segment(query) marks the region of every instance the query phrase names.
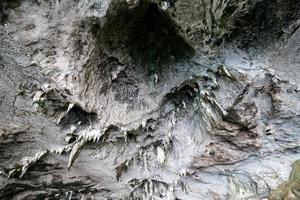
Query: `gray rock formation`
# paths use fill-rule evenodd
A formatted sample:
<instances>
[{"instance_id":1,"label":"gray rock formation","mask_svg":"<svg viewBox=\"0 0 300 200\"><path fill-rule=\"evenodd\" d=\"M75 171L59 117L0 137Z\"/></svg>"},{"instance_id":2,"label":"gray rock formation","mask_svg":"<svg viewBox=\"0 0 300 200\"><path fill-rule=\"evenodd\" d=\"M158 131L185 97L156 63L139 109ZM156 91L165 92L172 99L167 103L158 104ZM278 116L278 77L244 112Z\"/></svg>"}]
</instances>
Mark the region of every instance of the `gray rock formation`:
<instances>
[{"instance_id":1,"label":"gray rock formation","mask_svg":"<svg viewBox=\"0 0 300 200\"><path fill-rule=\"evenodd\" d=\"M64 199L185 200L219 200L300 199L299 185L300 134L300 1L294 0L63 0L1 0L0 8L0 200Z\"/></svg>"}]
</instances>

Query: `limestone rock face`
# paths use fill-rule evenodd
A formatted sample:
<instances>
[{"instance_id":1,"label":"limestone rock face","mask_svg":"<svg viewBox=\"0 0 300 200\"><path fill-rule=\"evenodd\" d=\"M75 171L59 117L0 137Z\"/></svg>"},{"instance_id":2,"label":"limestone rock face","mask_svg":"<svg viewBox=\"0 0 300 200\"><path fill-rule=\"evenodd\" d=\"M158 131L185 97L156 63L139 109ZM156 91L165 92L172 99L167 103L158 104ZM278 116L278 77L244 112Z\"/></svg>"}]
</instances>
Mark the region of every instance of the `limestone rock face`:
<instances>
[{"instance_id":1,"label":"limestone rock face","mask_svg":"<svg viewBox=\"0 0 300 200\"><path fill-rule=\"evenodd\" d=\"M300 28L300 1L292 0L100 0L12 0L1 0L0 8L0 199L130 199L134 200L217 199L225 200L264 199L299 199L298 161L300 153L300 81Z\"/></svg>"},{"instance_id":2,"label":"limestone rock face","mask_svg":"<svg viewBox=\"0 0 300 200\"><path fill-rule=\"evenodd\" d=\"M246 13L250 6L251 6L251 2L246 0L229 0L225 1L215 0L205 0L199 1L189 0L185 1L181 0L176 0L173 4L169 9L170 14L174 20L181 28L182 33L194 46L198 46L202 44L217 43L224 35L229 33L233 27L235 22L239 17Z\"/></svg>"}]
</instances>

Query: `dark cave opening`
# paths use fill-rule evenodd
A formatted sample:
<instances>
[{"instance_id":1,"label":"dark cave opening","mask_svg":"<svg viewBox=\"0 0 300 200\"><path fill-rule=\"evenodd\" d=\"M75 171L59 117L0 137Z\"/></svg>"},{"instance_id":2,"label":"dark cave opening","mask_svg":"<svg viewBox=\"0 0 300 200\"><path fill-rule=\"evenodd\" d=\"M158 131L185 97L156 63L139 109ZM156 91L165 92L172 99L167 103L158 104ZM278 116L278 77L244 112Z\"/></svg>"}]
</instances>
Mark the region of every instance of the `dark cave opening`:
<instances>
[{"instance_id":1,"label":"dark cave opening","mask_svg":"<svg viewBox=\"0 0 300 200\"><path fill-rule=\"evenodd\" d=\"M143 0L139 6L134 9L128 9L126 2L121 2L115 1L111 3L106 16L106 21L98 33L99 47L104 49L110 53L113 52L117 52L117 54L124 53L129 55L131 59L135 64L152 65L158 65L176 62L184 58L187 58L193 55L194 50L178 33L178 28L176 25L165 12L160 9L157 4L151 3Z\"/></svg>"},{"instance_id":2,"label":"dark cave opening","mask_svg":"<svg viewBox=\"0 0 300 200\"><path fill-rule=\"evenodd\" d=\"M84 110L78 105L74 105L69 111L61 120L59 124L63 127L67 127L69 125L73 125L71 124L78 125L79 125L80 122L80 126L90 126L97 118L97 114L92 112L90 113L89 113Z\"/></svg>"}]
</instances>

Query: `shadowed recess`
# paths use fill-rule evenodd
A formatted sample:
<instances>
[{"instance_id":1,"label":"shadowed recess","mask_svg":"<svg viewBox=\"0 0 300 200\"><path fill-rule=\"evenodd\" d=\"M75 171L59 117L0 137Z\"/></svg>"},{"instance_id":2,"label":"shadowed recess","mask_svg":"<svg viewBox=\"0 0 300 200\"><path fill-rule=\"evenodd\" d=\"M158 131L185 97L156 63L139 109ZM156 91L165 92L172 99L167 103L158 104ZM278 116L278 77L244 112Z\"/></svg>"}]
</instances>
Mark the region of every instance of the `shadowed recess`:
<instances>
[{"instance_id":1,"label":"shadowed recess","mask_svg":"<svg viewBox=\"0 0 300 200\"><path fill-rule=\"evenodd\" d=\"M235 25L236 27L233 31L229 36L229 41L239 40L241 44L240 47L242 48L257 47L264 47L270 43L278 42L282 36L286 37L294 32L299 26L295 22L294 27L290 27L292 23L297 21L300 15L300 1L294 0L279 0L275 1L269 0L259 2L244 16L238 19L237 20Z\"/></svg>"},{"instance_id":2,"label":"shadowed recess","mask_svg":"<svg viewBox=\"0 0 300 200\"><path fill-rule=\"evenodd\" d=\"M192 47L177 33L177 28L178 28L166 13L159 9L157 4L146 2L141 2L141 5L134 9L129 9L125 2L114 1L111 4L106 16L107 16L104 26L101 28L99 36L100 47L110 52L117 52L117 54L129 54L132 60L137 64L163 64L175 62L192 55L194 51Z\"/></svg>"}]
</instances>

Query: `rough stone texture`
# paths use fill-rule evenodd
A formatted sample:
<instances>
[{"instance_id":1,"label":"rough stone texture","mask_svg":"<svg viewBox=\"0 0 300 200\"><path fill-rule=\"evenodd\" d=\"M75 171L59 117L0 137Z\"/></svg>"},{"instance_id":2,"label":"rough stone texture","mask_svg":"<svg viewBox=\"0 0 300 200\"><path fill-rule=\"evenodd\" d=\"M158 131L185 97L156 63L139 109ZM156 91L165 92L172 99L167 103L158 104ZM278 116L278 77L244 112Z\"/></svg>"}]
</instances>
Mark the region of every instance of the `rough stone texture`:
<instances>
[{"instance_id":1,"label":"rough stone texture","mask_svg":"<svg viewBox=\"0 0 300 200\"><path fill-rule=\"evenodd\" d=\"M300 199L298 174L300 149L300 84L300 31L299 26L300 2L296 0L226 0L177 0L173 1L143 0L87 0L15 0L0 2L0 193L0 199L176 199L230 199L235 200L254 199Z\"/></svg>"},{"instance_id":2,"label":"rough stone texture","mask_svg":"<svg viewBox=\"0 0 300 200\"><path fill-rule=\"evenodd\" d=\"M299 174L300 164L299 160L298 160L293 163L293 168L288 181L282 184L274 191L272 193L270 196L270 200L283 199L298 199L299 197L299 189L300 185Z\"/></svg>"}]
</instances>

